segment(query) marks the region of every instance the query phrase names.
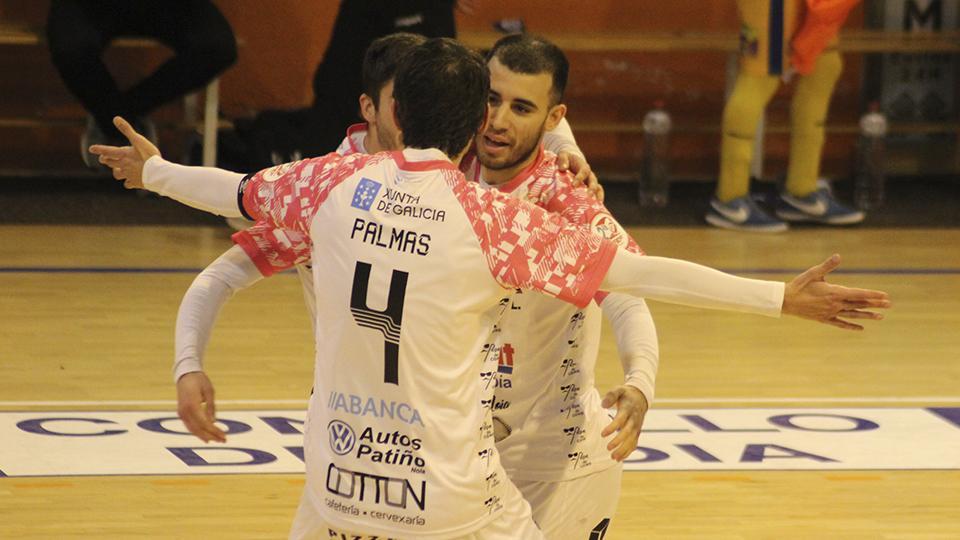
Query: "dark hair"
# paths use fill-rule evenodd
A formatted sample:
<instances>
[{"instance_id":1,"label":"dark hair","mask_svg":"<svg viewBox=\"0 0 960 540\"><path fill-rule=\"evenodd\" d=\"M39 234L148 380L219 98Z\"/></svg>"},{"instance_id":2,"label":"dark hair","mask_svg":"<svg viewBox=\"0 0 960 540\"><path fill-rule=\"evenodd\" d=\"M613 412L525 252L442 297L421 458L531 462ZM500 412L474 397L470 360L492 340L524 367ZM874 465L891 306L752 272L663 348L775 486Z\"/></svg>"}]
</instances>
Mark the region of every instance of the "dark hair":
<instances>
[{"instance_id":1,"label":"dark hair","mask_svg":"<svg viewBox=\"0 0 960 540\"><path fill-rule=\"evenodd\" d=\"M446 38L433 38L414 50L403 60L395 78L394 94L398 122L406 146L416 148L438 148L451 158L462 151L479 129L486 116L489 87L489 71L482 57L454 40Z\"/></svg>"},{"instance_id":2,"label":"dark hair","mask_svg":"<svg viewBox=\"0 0 960 540\"><path fill-rule=\"evenodd\" d=\"M559 47L544 38L527 34L511 34L498 40L488 54L488 59L497 58L499 62L509 69L514 72L533 75L544 73L549 73L552 77L551 97L554 105L561 102L566 88L569 70L569 63L565 55Z\"/></svg>"},{"instance_id":3,"label":"dark hair","mask_svg":"<svg viewBox=\"0 0 960 540\"><path fill-rule=\"evenodd\" d=\"M401 32L381 37L372 42L366 51L362 67L362 91L373 100L375 108L379 106L379 93L388 82L395 77L399 65L404 57L426 41L425 37L416 34Z\"/></svg>"}]
</instances>

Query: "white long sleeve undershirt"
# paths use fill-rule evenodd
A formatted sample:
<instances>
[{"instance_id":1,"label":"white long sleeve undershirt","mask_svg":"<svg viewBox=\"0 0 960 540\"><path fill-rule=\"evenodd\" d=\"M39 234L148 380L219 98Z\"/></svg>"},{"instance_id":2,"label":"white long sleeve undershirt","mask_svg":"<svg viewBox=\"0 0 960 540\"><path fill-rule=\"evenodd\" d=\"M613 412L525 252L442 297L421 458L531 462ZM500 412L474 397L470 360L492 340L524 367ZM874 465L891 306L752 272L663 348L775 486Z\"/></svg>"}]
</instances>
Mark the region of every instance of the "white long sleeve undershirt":
<instances>
[{"instance_id":1,"label":"white long sleeve undershirt","mask_svg":"<svg viewBox=\"0 0 960 540\"><path fill-rule=\"evenodd\" d=\"M237 190L245 175L221 169L208 167L192 167L172 163L154 155L145 162L142 175L144 188L175 200L191 207L226 217L243 217L238 205Z\"/></svg>"},{"instance_id":2,"label":"white long sleeve undershirt","mask_svg":"<svg viewBox=\"0 0 960 540\"><path fill-rule=\"evenodd\" d=\"M655 381L659 363L659 352L657 332L652 316L644 299L621 293L610 293L600 305L605 316L611 323L616 340L618 352L623 369L626 384L633 386L643 393L649 405L653 403L655 388Z\"/></svg>"},{"instance_id":3,"label":"white long sleeve undershirt","mask_svg":"<svg viewBox=\"0 0 960 540\"><path fill-rule=\"evenodd\" d=\"M708 267L682 260L635 254L619 249L600 287L604 291L625 293L638 297L694 307L751 313L775 317L780 317L783 301L785 284L781 282L751 279L734 276Z\"/></svg>"},{"instance_id":4,"label":"white long sleeve undershirt","mask_svg":"<svg viewBox=\"0 0 960 540\"><path fill-rule=\"evenodd\" d=\"M173 369L175 383L184 374L203 370L203 359L205 350L221 307L225 304L234 293L251 285L263 277L252 261L239 246L233 246L207 267L197 276L185 294L179 307L175 330L175 356Z\"/></svg>"}]
</instances>

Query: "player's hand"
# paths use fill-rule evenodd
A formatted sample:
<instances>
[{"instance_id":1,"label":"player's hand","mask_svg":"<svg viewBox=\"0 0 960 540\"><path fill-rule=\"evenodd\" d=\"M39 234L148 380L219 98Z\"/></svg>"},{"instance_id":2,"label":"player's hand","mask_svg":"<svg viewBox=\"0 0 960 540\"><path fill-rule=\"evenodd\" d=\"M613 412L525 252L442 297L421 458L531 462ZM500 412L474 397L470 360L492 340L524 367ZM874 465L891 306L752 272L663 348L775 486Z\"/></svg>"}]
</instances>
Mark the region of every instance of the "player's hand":
<instances>
[{"instance_id":1,"label":"player's hand","mask_svg":"<svg viewBox=\"0 0 960 540\"><path fill-rule=\"evenodd\" d=\"M617 413L611 423L602 430L601 435L606 437L615 432L620 432L607 444L607 450L611 451L611 457L619 462L627 458L636 448L646 413L649 407L646 397L640 390L630 385L621 385L608 392L601 403L604 408L617 407Z\"/></svg>"},{"instance_id":2,"label":"player's hand","mask_svg":"<svg viewBox=\"0 0 960 540\"><path fill-rule=\"evenodd\" d=\"M114 124L117 128L130 142L131 146L119 147L104 145L94 145L89 148L90 152L99 156L99 162L111 169L115 179L123 181L126 188L143 188L142 175L144 164L150 157L160 155L159 149L149 141L146 137L135 131L129 123L118 115L114 120Z\"/></svg>"},{"instance_id":3,"label":"player's hand","mask_svg":"<svg viewBox=\"0 0 960 540\"><path fill-rule=\"evenodd\" d=\"M859 319L882 320L884 315L866 310L892 307L887 293L882 291L851 288L828 283L825 279L826 275L840 265L840 255L834 254L824 262L807 270L786 284L782 309L782 313L816 321L850 330L864 330L862 326L846 319Z\"/></svg>"},{"instance_id":4,"label":"player's hand","mask_svg":"<svg viewBox=\"0 0 960 540\"><path fill-rule=\"evenodd\" d=\"M177 411L179 417L190 432L205 442L215 441L226 442L226 434L214 424L215 420L214 386L204 372L192 372L181 376L177 383L178 405Z\"/></svg>"},{"instance_id":5,"label":"player's hand","mask_svg":"<svg viewBox=\"0 0 960 540\"><path fill-rule=\"evenodd\" d=\"M557 166L560 171L569 171L574 175L573 180L574 185L584 185L594 196L598 201L602 203L604 199L604 191L597 178L587 161L579 154L562 151L557 155Z\"/></svg>"}]
</instances>

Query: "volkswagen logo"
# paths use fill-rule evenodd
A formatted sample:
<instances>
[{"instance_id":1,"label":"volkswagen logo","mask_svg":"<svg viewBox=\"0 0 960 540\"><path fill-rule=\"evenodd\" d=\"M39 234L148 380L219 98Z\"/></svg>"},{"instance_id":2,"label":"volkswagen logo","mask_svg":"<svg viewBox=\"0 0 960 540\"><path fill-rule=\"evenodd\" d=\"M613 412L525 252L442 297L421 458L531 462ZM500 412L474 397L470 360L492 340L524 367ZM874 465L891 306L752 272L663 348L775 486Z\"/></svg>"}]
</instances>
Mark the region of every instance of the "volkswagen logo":
<instances>
[{"instance_id":1,"label":"volkswagen logo","mask_svg":"<svg viewBox=\"0 0 960 540\"><path fill-rule=\"evenodd\" d=\"M352 428L344 422L337 420L333 420L328 425L330 446L333 452L338 455L344 455L349 453L354 448L356 441L356 437Z\"/></svg>"}]
</instances>

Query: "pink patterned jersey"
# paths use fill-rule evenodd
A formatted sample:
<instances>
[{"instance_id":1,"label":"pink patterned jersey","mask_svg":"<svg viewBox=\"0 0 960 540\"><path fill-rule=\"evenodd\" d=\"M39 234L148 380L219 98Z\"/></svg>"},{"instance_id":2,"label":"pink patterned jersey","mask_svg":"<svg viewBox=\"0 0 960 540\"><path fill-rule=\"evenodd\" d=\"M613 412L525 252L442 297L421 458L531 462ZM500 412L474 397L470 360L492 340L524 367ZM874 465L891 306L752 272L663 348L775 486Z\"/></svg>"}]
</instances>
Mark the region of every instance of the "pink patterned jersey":
<instances>
[{"instance_id":1,"label":"pink patterned jersey","mask_svg":"<svg viewBox=\"0 0 960 540\"><path fill-rule=\"evenodd\" d=\"M615 465L600 433L610 419L600 404L601 400L595 385L594 375L600 340L601 312L596 303L580 308L545 296L517 291L500 325L494 353L498 360L496 368L488 377L487 383L495 389L494 399L487 404L494 417L509 428L511 434L497 443L503 467L512 479L543 481L563 481L591 474ZM557 171L555 154L541 149L534 162L508 182L490 187L532 203L564 217L574 224L589 225L593 232L632 252L642 252L605 207L583 188L573 186L570 174ZM466 176L486 186L478 163L472 158L464 168Z\"/></svg>"},{"instance_id":2,"label":"pink patterned jersey","mask_svg":"<svg viewBox=\"0 0 960 540\"><path fill-rule=\"evenodd\" d=\"M292 268L296 268L304 289L304 297L312 321L315 321L316 309L314 303L313 283L309 265L311 248L308 236L304 234L277 228L264 221L258 221L248 229L235 233L231 239L243 249L264 277ZM343 156L358 153L366 153L364 143L368 125L363 123L351 125L336 152Z\"/></svg>"},{"instance_id":3,"label":"pink patterned jersey","mask_svg":"<svg viewBox=\"0 0 960 540\"><path fill-rule=\"evenodd\" d=\"M616 245L541 209L467 181L439 151L407 149L401 152L346 156L330 155L268 169L252 177L243 188L243 206L252 217L311 237L317 313L315 378L305 436L308 505L334 526L366 534L427 538L464 536L482 527L502 510L506 479L493 441L491 372L497 369L496 343L497 321L508 307L515 288L536 289L581 306L591 302L616 252Z\"/></svg>"},{"instance_id":4,"label":"pink patterned jersey","mask_svg":"<svg viewBox=\"0 0 960 540\"><path fill-rule=\"evenodd\" d=\"M235 233L232 237L233 241L242 248L255 264L262 275L266 277L301 264L310 264L310 245L308 236L301 233L279 229L266 222L261 220L249 228Z\"/></svg>"}]
</instances>

